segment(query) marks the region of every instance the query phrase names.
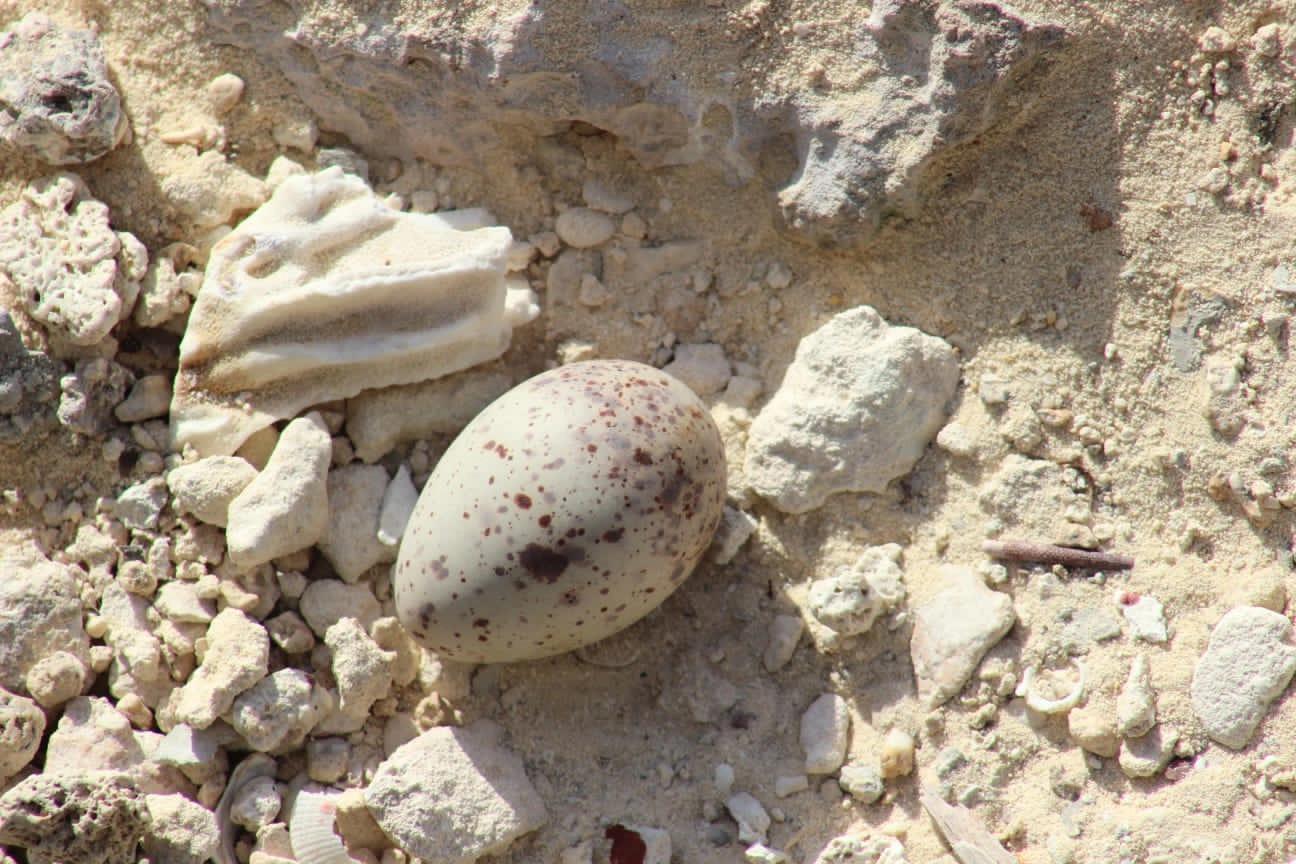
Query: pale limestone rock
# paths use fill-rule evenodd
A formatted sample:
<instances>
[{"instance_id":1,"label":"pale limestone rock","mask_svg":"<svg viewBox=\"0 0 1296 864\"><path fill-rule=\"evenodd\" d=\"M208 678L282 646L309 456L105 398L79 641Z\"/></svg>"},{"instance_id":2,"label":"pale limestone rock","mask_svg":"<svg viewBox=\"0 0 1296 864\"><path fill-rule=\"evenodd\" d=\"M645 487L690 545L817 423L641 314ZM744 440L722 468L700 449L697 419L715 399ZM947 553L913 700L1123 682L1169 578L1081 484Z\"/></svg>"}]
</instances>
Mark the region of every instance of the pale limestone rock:
<instances>
[{"instance_id":1,"label":"pale limestone rock","mask_svg":"<svg viewBox=\"0 0 1296 864\"><path fill-rule=\"evenodd\" d=\"M555 221L554 229L562 243L575 248L589 248L598 246L610 239L615 232L615 223L605 214L588 208L574 207L560 213Z\"/></svg>"},{"instance_id":2,"label":"pale limestone rock","mask_svg":"<svg viewBox=\"0 0 1296 864\"><path fill-rule=\"evenodd\" d=\"M381 542L378 537L381 510L389 481L386 469L379 465L352 464L330 470L327 480L329 510L327 526L318 544L322 552L345 582L356 583L368 569L381 562L389 562L395 560L395 549Z\"/></svg>"},{"instance_id":3,"label":"pale limestone rock","mask_svg":"<svg viewBox=\"0 0 1296 864\"><path fill-rule=\"evenodd\" d=\"M726 802L726 808L738 825L740 842L745 844L765 842L771 819L768 813L760 802L749 793L741 792L729 797Z\"/></svg>"},{"instance_id":4,"label":"pale limestone rock","mask_svg":"<svg viewBox=\"0 0 1296 864\"><path fill-rule=\"evenodd\" d=\"M142 842L143 849L152 864L202 864L216 858L220 842L216 816L212 811L178 794L164 795L147 795L145 799L149 820Z\"/></svg>"},{"instance_id":5,"label":"pale limestone rock","mask_svg":"<svg viewBox=\"0 0 1296 864\"><path fill-rule=\"evenodd\" d=\"M1257 607L1237 607L1224 614L1212 632L1208 646L1195 668L1190 692L1194 712L1211 738L1232 749L1242 749L1252 737L1270 703L1286 688L1296 670L1296 648L1291 643L1292 624L1283 614Z\"/></svg>"},{"instance_id":6,"label":"pale limestone rock","mask_svg":"<svg viewBox=\"0 0 1296 864\"><path fill-rule=\"evenodd\" d=\"M845 700L836 694L826 693L818 697L804 713L800 722L800 742L805 754L805 772L811 775L831 774L838 770L845 760L849 740L850 716Z\"/></svg>"},{"instance_id":7,"label":"pale limestone rock","mask_svg":"<svg viewBox=\"0 0 1296 864\"><path fill-rule=\"evenodd\" d=\"M762 658L762 664L767 671L774 672L784 667L791 660L804 628L804 623L798 615L777 615L771 621L768 640Z\"/></svg>"},{"instance_id":8,"label":"pale limestone rock","mask_svg":"<svg viewBox=\"0 0 1296 864\"><path fill-rule=\"evenodd\" d=\"M500 745L500 728L485 720L463 728L435 727L400 748L381 765L365 792L365 799L379 827L401 847L412 854L431 861L473 861L485 855L503 852L515 839L544 825L547 820L544 804L527 777L520 759ZM422 794L429 789L440 790L438 795Z\"/></svg>"},{"instance_id":9,"label":"pale limestone rock","mask_svg":"<svg viewBox=\"0 0 1296 864\"><path fill-rule=\"evenodd\" d=\"M239 610L227 607L217 615L207 630L207 648L202 663L185 684L172 692L166 707L174 720L199 729L206 728L231 708L235 698L266 676L269 656L269 637L261 625Z\"/></svg>"},{"instance_id":10,"label":"pale limestone rock","mask_svg":"<svg viewBox=\"0 0 1296 864\"><path fill-rule=\"evenodd\" d=\"M27 673L41 660L57 651L67 651L88 665L89 657L89 640L83 629L78 584L66 567L49 562L35 547L24 546L0 550L0 687L21 694L24 690Z\"/></svg>"},{"instance_id":11,"label":"pale limestone rock","mask_svg":"<svg viewBox=\"0 0 1296 864\"><path fill-rule=\"evenodd\" d=\"M1141 654L1136 656L1131 666L1127 680L1116 700L1117 730L1123 737L1130 738L1139 737L1147 733L1156 722L1155 694L1152 688L1149 663L1146 655Z\"/></svg>"},{"instance_id":12,"label":"pale limestone rock","mask_svg":"<svg viewBox=\"0 0 1296 864\"><path fill-rule=\"evenodd\" d=\"M117 405L114 411L116 418L123 423L133 423L164 416L168 413L171 396L171 383L169 377L162 375L149 375L137 380L126 399Z\"/></svg>"},{"instance_id":13,"label":"pale limestone rock","mask_svg":"<svg viewBox=\"0 0 1296 864\"><path fill-rule=\"evenodd\" d=\"M953 396L959 380L959 363L954 349L944 341L911 328L888 325L871 307L861 306L835 315L827 324L803 338L780 387L751 424L744 472L753 490L786 513L803 513L821 506L829 495L848 491L880 493L889 482L909 472L946 419L945 405Z\"/></svg>"},{"instance_id":14,"label":"pale limestone rock","mask_svg":"<svg viewBox=\"0 0 1296 864\"><path fill-rule=\"evenodd\" d=\"M356 731L364 725L373 702L388 696L392 681L392 665L396 658L396 653L382 650L365 631L362 625L355 618L345 617L328 628L324 636L325 643L332 652L332 670L338 687L339 703L336 711L325 718L320 724L320 732L331 734Z\"/></svg>"},{"instance_id":15,"label":"pale limestone rock","mask_svg":"<svg viewBox=\"0 0 1296 864\"><path fill-rule=\"evenodd\" d=\"M704 398L715 395L724 389L732 374L729 362L722 346L714 343L677 344L672 362L663 367L662 371L682 381L699 396Z\"/></svg>"},{"instance_id":16,"label":"pale limestone rock","mask_svg":"<svg viewBox=\"0 0 1296 864\"><path fill-rule=\"evenodd\" d=\"M1010 598L987 587L976 574L967 568L948 566L943 568L947 587L914 611L914 626L910 647L919 698L928 708L937 707L958 693L973 673L983 657L1012 627L1016 620Z\"/></svg>"},{"instance_id":17,"label":"pale limestone rock","mask_svg":"<svg viewBox=\"0 0 1296 864\"><path fill-rule=\"evenodd\" d=\"M323 715L328 702L323 693L313 686L310 676L298 669L286 668L272 673L235 699L229 717L230 724L255 751L283 753L298 748Z\"/></svg>"},{"instance_id":18,"label":"pale limestone rock","mask_svg":"<svg viewBox=\"0 0 1296 864\"><path fill-rule=\"evenodd\" d=\"M80 694L87 681L89 670L83 661L68 651L57 651L44 657L29 669L25 678L26 687L32 698L43 708L53 709Z\"/></svg>"},{"instance_id":19,"label":"pale limestone rock","mask_svg":"<svg viewBox=\"0 0 1296 864\"><path fill-rule=\"evenodd\" d=\"M202 522L219 527L227 526L230 503L257 477L257 471L247 460L234 456L211 456L171 469L166 478L176 509L182 513L190 513Z\"/></svg>"},{"instance_id":20,"label":"pale limestone rock","mask_svg":"<svg viewBox=\"0 0 1296 864\"><path fill-rule=\"evenodd\" d=\"M318 412L293 421L285 428L265 469L230 502L227 535L228 555L237 566L247 569L313 545L324 534L328 521L327 474L331 459L331 439Z\"/></svg>"}]
</instances>

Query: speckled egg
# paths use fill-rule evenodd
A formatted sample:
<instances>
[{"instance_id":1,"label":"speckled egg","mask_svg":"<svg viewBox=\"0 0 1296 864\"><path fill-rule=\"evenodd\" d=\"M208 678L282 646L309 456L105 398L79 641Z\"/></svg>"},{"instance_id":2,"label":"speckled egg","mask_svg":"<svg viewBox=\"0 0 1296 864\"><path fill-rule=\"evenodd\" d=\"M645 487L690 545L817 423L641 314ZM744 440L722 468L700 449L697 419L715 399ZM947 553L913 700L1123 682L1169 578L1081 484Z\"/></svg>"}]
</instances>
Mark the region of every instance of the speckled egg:
<instances>
[{"instance_id":1,"label":"speckled egg","mask_svg":"<svg viewBox=\"0 0 1296 864\"><path fill-rule=\"evenodd\" d=\"M727 471L720 434L705 406L686 385L655 368L631 361L599 360L562 366L523 382L490 405L469 424L447 450L424 487L404 535L393 578L397 612L406 629L429 648L453 660L484 663L534 659L575 649L622 630L658 606L684 581L706 549L721 517Z\"/></svg>"}]
</instances>

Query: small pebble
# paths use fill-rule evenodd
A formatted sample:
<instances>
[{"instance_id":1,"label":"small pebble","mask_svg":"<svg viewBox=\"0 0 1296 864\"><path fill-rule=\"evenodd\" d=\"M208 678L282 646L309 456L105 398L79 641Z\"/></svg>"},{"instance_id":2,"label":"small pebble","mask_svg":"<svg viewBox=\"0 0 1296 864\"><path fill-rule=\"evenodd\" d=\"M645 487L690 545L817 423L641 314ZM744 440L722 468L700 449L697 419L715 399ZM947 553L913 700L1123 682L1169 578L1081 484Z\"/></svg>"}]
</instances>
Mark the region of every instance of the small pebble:
<instances>
[{"instance_id":1,"label":"small pebble","mask_svg":"<svg viewBox=\"0 0 1296 864\"><path fill-rule=\"evenodd\" d=\"M598 246L610 239L615 232L615 224L607 215L588 208L576 207L565 211L558 216L555 222L555 230L560 240L567 245L576 248L589 248Z\"/></svg>"},{"instance_id":2,"label":"small pebble","mask_svg":"<svg viewBox=\"0 0 1296 864\"><path fill-rule=\"evenodd\" d=\"M845 700L836 694L828 693L820 696L804 713L800 722L800 743L806 755L805 769L807 774L831 774L841 767L845 759L850 725L850 716Z\"/></svg>"}]
</instances>

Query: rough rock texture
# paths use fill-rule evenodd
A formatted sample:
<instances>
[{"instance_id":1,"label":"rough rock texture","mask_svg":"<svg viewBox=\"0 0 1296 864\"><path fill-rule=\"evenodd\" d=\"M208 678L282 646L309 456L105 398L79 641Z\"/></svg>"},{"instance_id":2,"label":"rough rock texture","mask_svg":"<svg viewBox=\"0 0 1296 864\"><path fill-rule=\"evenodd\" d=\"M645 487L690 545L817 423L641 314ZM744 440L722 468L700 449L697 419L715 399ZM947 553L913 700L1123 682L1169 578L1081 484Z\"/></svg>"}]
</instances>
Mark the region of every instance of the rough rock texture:
<instances>
[{"instance_id":1,"label":"rough rock texture","mask_svg":"<svg viewBox=\"0 0 1296 864\"><path fill-rule=\"evenodd\" d=\"M142 840L143 849L152 864L200 864L216 858L220 840L216 818L212 811L180 795L147 795L145 801L150 822Z\"/></svg>"},{"instance_id":2,"label":"rough rock texture","mask_svg":"<svg viewBox=\"0 0 1296 864\"><path fill-rule=\"evenodd\" d=\"M132 730L130 722L108 700L98 697L79 697L68 703L48 743L44 767L46 774L78 775L88 771L113 771L127 773L141 767L146 757Z\"/></svg>"},{"instance_id":3,"label":"rough rock texture","mask_svg":"<svg viewBox=\"0 0 1296 864\"><path fill-rule=\"evenodd\" d=\"M8 312L0 308L0 443L26 439L32 441L39 432L53 425L55 417L54 410L59 393L58 382L61 370L59 364L42 352L27 350Z\"/></svg>"},{"instance_id":4,"label":"rough rock texture","mask_svg":"<svg viewBox=\"0 0 1296 864\"><path fill-rule=\"evenodd\" d=\"M1010 596L989 589L971 570L952 566L944 569L949 586L914 611L914 625L910 648L919 699L929 708L937 707L958 693L987 652L1011 629L1016 619Z\"/></svg>"},{"instance_id":5,"label":"rough rock texture","mask_svg":"<svg viewBox=\"0 0 1296 864\"><path fill-rule=\"evenodd\" d=\"M147 824L147 812L143 797L130 779L112 772L68 775L35 775L27 778L0 797L0 843L26 848L28 864L136 864L135 848Z\"/></svg>"},{"instance_id":6,"label":"rough rock texture","mask_svg":"<svg viewBox=\"0 0 1296 864\"><path fill-rule=\"evenodd\" d=\"M806 603L812 621L811 634L821 651L837 650L838 637L858 636L872 628L878 616L893 608L903 600L905 591L900 561L902 556L901 547L897 543L865 548L853 566L841 568L826 578L813 581L807 590Z\"/></svg>"},{"instance_id":7,"label":"rough rock texture","mask_svg":"<svg viewBox=\"0 0 1296 864\"><path fill-rule=\"evenodd\" d=\"M745 472L752 489L785 512L802 513L820 506L829 495L845 491L878 492L913 467L946 418L945 406L954 394L959 378L959 363L954 349L942 340L908 327L889 326L872 307L861 306L840 313L801 341L779 389L752 423L748 440Z\"/></svg>"},{"instance_id":8,"label":"rough rock texture","mask_svg":"<svg viewBox=\"0 0 1296 864\"><path fill-rule=\"evenodd\" d=\"M1258 607L1238 607L1225 614L1213 630L1208 646L1194 670L1191 688L1192 707L1209 737L1228 747L1239 750L1250 740L1269 705L1287 686L1296 670L1296 649L1290 642L1292 624L1284 615Z\"/></svg>"},{"instance_id":9,"label":"rough rock texture","mask_svg":"<svg viewBox=\"0 0 1296 864\"><path fill-rule=\"evenodd\" d=\"M299 600L300 615L318 637L323 638L327 630L344 617L356 618L363 627L368 628L381 615L381 607L367 584L349 585L337 580L326 579L310 582Z\"/></svg>"},{"instance_id":10,"label":"rough rock texture","mask_svg":"<svg viewBox=\"0 0 1296 864\"><path fill-rule=\"evenodd\" d=\"M257 470L245 460L236 456L212 456L175 468L167 474L167 483L178 511L191 513L205 523L221 527L227 526L230 502L242 492L257 476Z\"/></svg>"},{"instance_id":11,"label":"rough rock texture","mask_svg":"<svg viewBox=\"0 0 1296 864\"><path fill-rule=\"evenodd\" d=\"M199 729L208 727L231 707L235 698L266 676L269 656L269 637L261 625L236 608L226 608L215 617L207 631L208 646L202 663L185 684L172 692L166 705L167 712L174 720Z\"/></svg>"},{"instance_id":12,"label":"rough rock texture","mask_svg":"<svg viewBox=\"0 0 1296 864\"><path fill-rule=\"evenodd\" d=\"M354 583L369 569L380 562L395 560L395 550L378 539L379 520L384 496L389 482L386 469L378 465L348 465L331 471L326 479L329 508L328 525L319 543L319 548L345 582Z\"/></svg>"},{"instance_id":13,"label":"rough rock texture","mask_svg":"<svg viewBox=\"0 0 1296 864\"><path fill-rule=\"evenodd\" d=\"M13 282L28 313L55 337L76 346L94 345L102 340L117 323L131 314L147 265L147 251L133 235L111 230L107 205L94 199L80 177L64 172L35 181L23 189L20 199L0 212L0 273Z\"/></svg>"},{"instance_id":14,"label":"rough rock texture","mask_svg":"<svg viewBox=\"0 0 1296 864\"><path fill-rule=\"evenodd\" d=\"M381 649L355 618L346 617L329 627L323 638L332 653L332 671L337 684L339 700L336 711L321 724L321 731L328 733L354 732L363 726L374 702L387 696L392 682L392 665L396 658L395 653Z\"/></svg>"},{"instance_id":15,"label":"rough rock texture","mask_svg":"<svg viewBox=\"0 0 1296 864\"><path fill-rule=\"evenodd\" d=\"M104 53L96 33L88 30L64 30L54 25L47 16L33 11L0 36L0 139L54 165L86 163L99 158L121 143L129 124L118 92L109 79Z\"/></svg>"},{"instance_id":16,"label":"rough rock texture","mask_svg":"<svg viewBox=\"0 0 1296 864\"><path fill-rule=\"evenodd\" d=\"M364 795L377 824L407 852L431 861L462 862L504 850L517 838L542 826L548 819L542 800L528 779L520 759L499 744L500 728L486 720L462 728L436 727L397 749L379 768Z\"/></svg>"},{"instance_id":17,"label":"rough rock texture","mask_svg":"<svg viewBox=\"0 0 1296 864\"><path fill-rule=\"evenodd\" d=\"M32 700L0 689L0 787L31 761L40 746L46 724L45 715Z\"/></svg>"},{"instance_id":18,"label":"rough rock texture","mask_svg":"<svg viewBox=\"0 0 1296 864\"><path fill-rule=\"evenodd\" d=\"M61 394L57 414L60 423L74 431L90 437L100 436L114 425L114 409L124 396L131 381L131 375L123 366L105 358L94 358L78 362L74 372L64 375L60 381Z\"/></svg>"},{"instance_id":19,"label":"rough rock texture","mask_svg":"<svg viewBox=\"0 0 1296 864\"><path fill-rule=\"evenodd\" d=\"M315 725L321 715L323 707L320 694L314 689L309 675L298 669L285 668L272 673L235 699L229 720L234 729L239 732L254 750L266 752L282 752L300 746L306 735Z\"/></svg>"},{"instance_id":20,"label":"rough rock texture","mask_svg":"<svg viewBox=\"0 0 1296 864\"><path fill-rule=\"evenodd\" d=\"M231 561L241 568L247 569L311 546L320 539L327 525L328 507L326 480L332 452L330 436L317 412L294 420L285 428L265 469L231 501L228 510L227 544Z\"/></svg>"},{"instance_id":21,"label":"rough rock texture","mask_svg":"<svg viewBox=\"0 0 1296 864\"><path fill-rule=\"evenodd\" d=\"M534 3L469 23L450 22L431 9L415 14L378 13L367 18L363 36L335 26L325 12L301 5L275 7L272 15L258 0L204 0L216 29L231 42L256 51L284 72L327 130L340 132L370 154L419 156L437 163L469 163L518 130L543 135L559 132L576 120L609 132L647 168L713 159L735 179L756 177L761 157L796 158L801 164L779 199L789 223L821 242L869 235L883 216L916 198L935 156L1016 115L1016 84L1038 67L1044 49L1060 40L1061 29L1027 22L997 4L977 1L878 4L867 23L843 34L840 48L865 72L848 81L836 76L831 87L805 86L791 51L778 53L779 68L725 75L724 70L746 69L743 15L719 15L709 8L672 4L635 8L613 3L574 19L557 3Z\"/></svg>"},{"instance_id":22,"label":"rough rock texture","mask_svg":"<svg viewBox=\"0 0 1296 864\"><path fill-rule=\"evenodd\" d=\"M77 584L65 567L47 561L32 547L0 551L0 687L19 693L24 693L27 672L44 657L61 650L71 653L83 662L89 663L89 641L82 628L82 613Z\"/></svg>"}]
</instances>

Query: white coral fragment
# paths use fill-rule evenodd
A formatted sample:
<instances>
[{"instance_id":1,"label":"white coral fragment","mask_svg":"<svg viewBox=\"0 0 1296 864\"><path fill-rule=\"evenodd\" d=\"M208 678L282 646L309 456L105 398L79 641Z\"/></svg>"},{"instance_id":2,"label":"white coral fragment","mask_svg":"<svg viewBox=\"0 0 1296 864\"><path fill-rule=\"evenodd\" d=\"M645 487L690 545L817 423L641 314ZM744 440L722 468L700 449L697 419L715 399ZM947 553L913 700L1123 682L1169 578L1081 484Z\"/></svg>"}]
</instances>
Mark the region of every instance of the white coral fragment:
<instances>
[{"instance_id":1,"label":"white coral fragment","mask_svg":"<svg viewBox=\"0 0 1296 864\"><path fill-rule=\"evenodd\" d=\"M462 228L457 220L442 215L403 213L389 208L357 177L333 168L311 175L288 177L269 200L215 246L183 340L172 408L173 436L178 447L190 443L201 455L230 454L253 433L312 404L354 396L363 389L405 384L441 377L502 355L510 342L512 329L539 313L530 289L511 284L506 270L512 234L501 226Z\"/></svg>"},{"instance_id":2,"label":"white coral fragment","mask_svg":"<svg viewBox=\"0 0 1296 864\"><path fill-rule=\"evenodd\" d=\"M118 322L128 316L139 292L139 283L145 272L147 254L142 244L130 234L111 230L108 206L94 199L80 178L68 172L40 179L25 188L19 200L0 212L0 276L7 276L19 290L26 312L49 329L52 335L79 347L98 344Z\"/></svg>"}]
</instances>

